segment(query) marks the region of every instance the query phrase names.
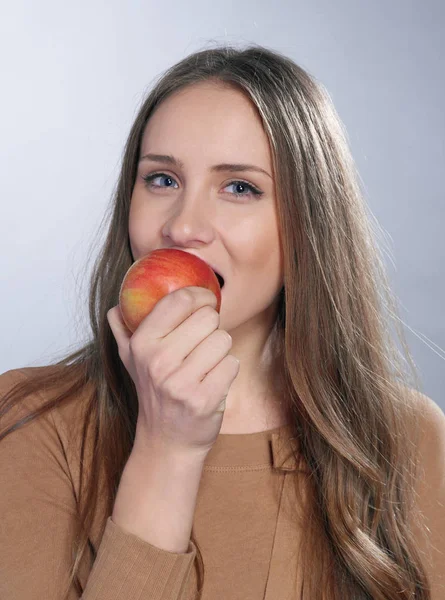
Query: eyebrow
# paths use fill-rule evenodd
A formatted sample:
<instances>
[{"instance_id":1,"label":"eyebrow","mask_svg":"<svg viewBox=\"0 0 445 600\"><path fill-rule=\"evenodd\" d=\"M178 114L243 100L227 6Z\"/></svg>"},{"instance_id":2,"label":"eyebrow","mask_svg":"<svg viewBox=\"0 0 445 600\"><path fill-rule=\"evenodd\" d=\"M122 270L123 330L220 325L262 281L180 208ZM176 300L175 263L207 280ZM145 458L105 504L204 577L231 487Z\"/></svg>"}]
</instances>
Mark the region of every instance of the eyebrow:
<instances>
[{"instance_id":1,"label":"eyebrow","mask_svg":"<svg viewBox=\"0 0 445 600\"><path fill-rule=\"evenodd\" d=\"M224 163L212 166L210 170L213 172L222 172L226 171L233 172L251 171L260 172L266 175L272 179L271 175L266 171L261 168L254 165L246 164ZM184 168L184 163L170 155L153 154L149 153L141 157L139 161L140 163L144 160L149 160L157 162L161 162Z\"/></svg>"}]
</instances>

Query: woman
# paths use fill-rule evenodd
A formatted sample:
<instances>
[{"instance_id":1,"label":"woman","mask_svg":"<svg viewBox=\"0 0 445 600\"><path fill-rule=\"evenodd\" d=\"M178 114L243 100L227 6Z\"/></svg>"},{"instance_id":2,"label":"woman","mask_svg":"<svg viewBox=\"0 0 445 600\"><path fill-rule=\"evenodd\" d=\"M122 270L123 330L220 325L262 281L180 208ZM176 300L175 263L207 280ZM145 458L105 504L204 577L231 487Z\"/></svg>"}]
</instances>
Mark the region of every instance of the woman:
<instances>
[{"instance_id":1,"label":"woman","mask_svg":"<svg viewBox=\"0 0 445 600\"><path fill-rule=\"evenodd\" d=\"M164 599L221 598L434 599L445 597L441 566L445 548L445 416L433 401L419 392L415 369L396 317L395 323L414 377L410 381L390 334L389 319L397 313L340 122L324 88L291 60L262 46L251 46L243 50L225 47L194 53L164 73L144 102L129 134L107 237L92 277L90 298L91 342L52 366L11 370L1 376L0 502L3 518L0 546L1 598ZM216 311L214 294L193 286L164 296L132 335L123 323L117 300L123 277L133 261L157 248L177 248L201 257L224 277L220 315Z\"/></svg>"}]
</instances>

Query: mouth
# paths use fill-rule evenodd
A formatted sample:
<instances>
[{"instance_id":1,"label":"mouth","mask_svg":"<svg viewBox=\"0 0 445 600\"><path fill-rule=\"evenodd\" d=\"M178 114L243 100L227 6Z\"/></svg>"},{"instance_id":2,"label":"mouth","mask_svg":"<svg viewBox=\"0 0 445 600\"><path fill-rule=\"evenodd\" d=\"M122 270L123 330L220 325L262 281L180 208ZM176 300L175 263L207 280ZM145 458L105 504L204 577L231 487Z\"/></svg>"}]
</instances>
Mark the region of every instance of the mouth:
<instances>
[{"instance_id":1,"label":"mouth","mask_svg":"<svg viewBox=\"0 0 445 600\"><path fill-rule=\"evenodd\" d=\"M214 272L217 278L221 289L223 288L225 282L223 277L217 272L214 269Z\"/></svg>"}]
</instances>

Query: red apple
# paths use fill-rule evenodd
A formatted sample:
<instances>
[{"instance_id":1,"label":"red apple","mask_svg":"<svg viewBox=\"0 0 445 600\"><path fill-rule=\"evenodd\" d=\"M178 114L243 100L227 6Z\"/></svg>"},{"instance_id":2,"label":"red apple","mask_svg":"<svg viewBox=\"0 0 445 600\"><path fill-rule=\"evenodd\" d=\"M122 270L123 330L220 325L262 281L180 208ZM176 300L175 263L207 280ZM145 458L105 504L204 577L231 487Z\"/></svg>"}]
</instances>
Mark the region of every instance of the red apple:
<instances>
[{"instance_id":1,"label":"red apple","mask_svg":"<svg viewBox=\"0 0 445 600\"><path fill-rule=\"evenodd\" d=\"M175 249L158 249L135 261L128 270L122 282L119 295L119 304L122 316L129 330L134 332L142 320L150 313L157 302L167 294L181 288L191 286L200 286L211 290L217 297L216 311L220 312L221 298L221 291L219 282L212 268L203 260L194 255L184 251Z\"/></svg>"}]
</instances>

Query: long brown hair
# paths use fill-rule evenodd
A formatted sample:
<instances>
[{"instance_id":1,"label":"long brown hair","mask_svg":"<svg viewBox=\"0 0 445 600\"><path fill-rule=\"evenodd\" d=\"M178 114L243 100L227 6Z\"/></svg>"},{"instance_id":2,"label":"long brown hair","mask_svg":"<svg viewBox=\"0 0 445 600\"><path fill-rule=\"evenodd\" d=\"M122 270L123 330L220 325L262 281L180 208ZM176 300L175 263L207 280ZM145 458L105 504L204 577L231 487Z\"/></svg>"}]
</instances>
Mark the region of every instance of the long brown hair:
<instances>
[{"instance_id":1,"label":"long brown hair","mask_svg":"<svg viewBox=\"0 0 445 600\"><path fill-rule=\"evenodd\" d=\"M193 83L209 80L241 90L256 106L271 144L284 266L284 283L274 332L275 371L291 418L292 432L310 472L307 532L305 539L303 600L322 596L329 599L430 599L429 582L416 549L412 528L414 510L413 493L417 465L407 415L415 413L407 391L419 389L419 379L402 330L396 298L391 292L377 240L380 228L366 206L342 124L324 87L291 59L264 47L251 44L243 50L228 46L205 49L187 56L160 76L142 104L127 139L118 183L114 193L106 238L91 274L89 308L92 336L85 346L43 369L2 399L0 416L27 395L43 389L56 391L45 405L2 433L0 440L31 419L75 397L92 383L83 433L92 427L94 448L79 502L79 522L70 582L81 593L78 572L80 561L90 543L88 536L100 492L94 484L100 467L105 469L108 510L102 522L111 514L122 471L132 449L138 408L136 389L118 356L117 347L106 317L107 311L118 303L119 284L133 261L128 236L129 209L144 128L156 107L173 92ZM192 538L198 549L199 579L202 591L205 565L192 531ZM393 340L392 325L400 340L404 357Z\"/></svg>"}]
</instances>

